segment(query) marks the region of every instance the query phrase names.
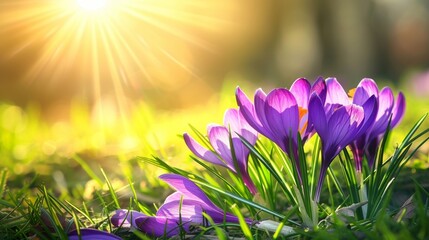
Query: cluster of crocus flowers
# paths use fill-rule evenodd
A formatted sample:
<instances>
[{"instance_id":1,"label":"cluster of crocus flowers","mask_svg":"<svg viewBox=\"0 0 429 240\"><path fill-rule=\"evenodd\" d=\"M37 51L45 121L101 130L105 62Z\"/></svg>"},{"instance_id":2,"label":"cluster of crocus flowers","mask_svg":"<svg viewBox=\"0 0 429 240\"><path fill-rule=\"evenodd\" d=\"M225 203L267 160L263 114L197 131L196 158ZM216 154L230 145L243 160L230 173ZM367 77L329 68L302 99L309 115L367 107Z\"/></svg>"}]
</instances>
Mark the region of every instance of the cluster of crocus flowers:
<instances>
[{"instance_id":1,"label":"cluster of crocus flowers","mask_svg":"<svg viewBox=\"0 0 429 240\"><path fill-rule=\"evenodd\" d=\"M253 103L240 88L235 89L238 109L231 108L226 111L223 125L211 124L207 127L207 138L202 145L187 133L183 135L186 144L195 156L210 163L226 168L241 178L251 193L256 194L258 190L254 183L261 180L251 178L248 169L248 164L250 152L249 145L256 145L258 133L275 143L291 160L296 172L294 183L303 186L307 183L306 160L301 151L302 147L312 135L318 134L321 144L321 163L317 181L314 189L297 197L297 204L304 202L302 198L311 195L311 204L317 205L328 168L341 151L349 147L354 157L356 172L362 171L362 162L367 159L369 167L373 166L380 140L388 129L397 125L403 116L405 109L405 98L401 92L396 99L388 86L380 90L372 79L363 79L356 88L347 93L335 78L324 79L320 77L313 84L303 78L298 79L288 88L275 88L267 94L261 89L256 90ZM195 183L183 176L172 174L166 174L159 177L177 191L167 197L164 203L158 210L155 216L149 216L139 212L124 209L116 211L111 220L114 226L128 227L139 230L149 235L157 237L163 236L170 237L183 232L192 232L191 226L206 224L203 213L209 215L214 223L238 222L238 218L215 205ZM309 227L317 224L317 207L312 207L298 211L310 211L301 215L308 218Z\"/></svg>"},{"instance_id":2,"label":"cluster of crocus flowers","mask_svg":"<svg viewBox=\"0 0 429 240\"><path fill-rule=\"evenodd\" d=\"M279 146L294 161L301 182L302 171L299 166L298 151L298 136L304 142L310 136L316 132L320 137L322 145L322 161L317 188L315 194L315 200L319 201L320 194L327 169L336 156L345 148L350 145L354 153L357 169L361 166L362 156L361 152L365 152L371 166L381 135L386 131L389 118L393 116L391 127L398 123L404 112L404 96L400 93L395 104L391 89L387 87L380 91L372 79L363 79L350 97L335 78L322 79L318 78L312 86L306 79L301 78L295 81L290 89L282 88L277 88L266 94L260 89L256 91L253 104L247 97L240 88L237 88L236 96L240 111L244 117L253 128Z\"/></svg>"},{"instance_id":3,"label":"cluster of crocus flowers","mask_svg":"<svg viewBox=\"0 0 429 240\"><path fill-rule=\"evenodd\" d=\"M167 197L162 205L158 210L155 216L149 216L143 213L125 209L117 210L111 218L112 224L116 227L127 227L136 229L148 235L156 237L171 237L177 235L182 231L189 234L192 230L192 226L204 225L207 221L204 219L203 212L210 216L215 224L226 222L237 223L239 219L235 216L226 212L214 204L200 188L192 181L180 175L174 174L165 174L158 177L171 186L176 191Z\"/></svg>"}]
</instances>

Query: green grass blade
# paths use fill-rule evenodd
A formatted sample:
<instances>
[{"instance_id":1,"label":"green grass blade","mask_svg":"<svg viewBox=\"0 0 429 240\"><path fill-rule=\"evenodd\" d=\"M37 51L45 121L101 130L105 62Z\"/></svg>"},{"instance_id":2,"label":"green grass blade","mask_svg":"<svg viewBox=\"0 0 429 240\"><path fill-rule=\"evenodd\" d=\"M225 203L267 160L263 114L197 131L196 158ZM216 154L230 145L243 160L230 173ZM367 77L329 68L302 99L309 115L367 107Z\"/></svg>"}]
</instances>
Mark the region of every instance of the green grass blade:
<instances>
[{"instance_id":1,"label":"green grass blade","mask_svg":"<svg viewBox=\"0 0 429 240\"><path fill-rule=\"evenodd\" d=\"M78 212L83 216L89 221L90 221L91 224L95 224L95 223L91 217L90 217L88 213L84 211L80 208L69 202L70 201L65 200L65 201L68 205L74 209L74 211L72 211L72 214L76 214L73 212L76 211Z\"/></svg>"},{"instance_id":2,"label":"green grass blade","mask_svg":"<svg viewBox=\"0 0 429 240\"><path fill-rule=\"evenodd\" d=\"M237 206L235 204L231 206L231 209L234 214L235 215L237 216L239 220L239 224L243 233L246 238L246 239L253 240L253 237L249 227L243 216L239 210Z\"/></svg>"},{"instance_id":3,"label":"green grass blade","mask_svg":"<svg viewBox=\"0 0 429 240\"><path fill-rule=\"evenodd\" d=\"M207 220L215 231L216 233L216 237L221 240L227 240L228 238L228 237L223 229L221 229L218 225L214 223L213 219L207 214L204 212L202 212L203 217Z\"/></svg>"},{"instance_id":4,"label":"green grass blade","mask_svg":"<svg viewBox=\"0 0 429 240\"><path fill-rule=\"evenodd\" d=\"M41 212L41 215L45 216L51 224L60 239L66 239L68 238L57 215L59 213L55 206L51 200L51 198L48 193L46 188L44 186L42 189L42 194L43 192L45 202L47 206L47 212L44 208L40 208Z\"/></svg>"},{"instance_id":5,"label":"green grass blade","mask_svg":"<svg viewBox=\"0 0 429 240\"><path fill-rule=\"evenodd\" d=\"M0 198L2 198L6 188L6 184L7 180L8 170L6 169L2 169L0 172Z\"/></svg>"},{"instance_id":6,"label":"green grass blade","mask_svg":"<svg viewBox=\"0 0 429 240\"><path fill-rule=\"evenodd\" d=\"M230 189L234 192L237 193L239 193L238 189L232 185L230 181L223 177L221 173L214 168L212 167L210 167L203 162L196 158L192 156L191 157L192 159L201 166L205 169L210 173L217 177L217 178L221 180L222 184L223 183Z\"/></svg>"},{"instance_id":7,"label":"green grass blade","mask_svg":"<svg viewBox=\"0 0 429 240\"><path fill-rule=\"evenodd\" d=\"M272 215L281 219L285 219L285 216L279 213L269 209L252 201L250 201L246 199L223 190L212 186L204 182L195 179L191 179L195 182L207 188L215 191L223 195L227 196L245 204L246 204L254 208L262 211ZM299 226L300 224L292 220L288 219L288 222Z\"/></svg>"},{"instance_id":8,"label":"green grass blade","mask_svg":"<svg viewBox=\"0 0 429 240\"><path fill-rule=\"evenodd\" d=\"M107 176L102 168L100 168L100 170L102 173L103 177L104 177L106 182L111 196L114 202L117 209L120 209L120 206L118 198L116 193L112 185Z\"/></svg>"},{"instance_id":9,"label":"green grass blade","mask_svg":"<svg viewBox=\"0 0 429 240\"><path fill-rule=\"evenodd\" d=\"M100 187L103 186L103 182L101 178L99 178L87 163L81 158L77 155L74 155L73 158L82 168L88 175L89 176L93 179L98 183Z\"/></svg>"},{"instance_id":10,"label":"green grass blade","mask_svg":"<svg viewBox=\"0 0 429 240\"><path fill-rule=\"evenodd\" d=\"M256 148L245 139L243 137L239 136L243 143L250 151L256 158L258 160L262 163L277 181L285 193L292 199L293 199L290 188L288 187L286 182L279 172L279 170L272 165L270 160L266 159Z\"/></svg>"},{"instance_id":11,"label":"green grass blade","mask_svg":"<svg viewBox=\"0 0 429 240\"><path fill-rule=\"evenodd\" d=\"M320 170L320 163L321 163L320 159L320 155L321 151L320 152L321 146L320 147L321 143L320 138L317 134L316 136L313 136L316 138L315 143L312 150L312 157L311 162L312 160L311 177L311 182L310 180L311 188L311 196L314 196L317 186L318 177L318 173Z\"/></svg>"},{"instance_id":12,"label":"green grass blade","mask_svg":"<svg viewBox=\"0 0 429 240\"><path fill-rule=\"evenodd\" d=\"M139 211L147 215L152 215L151 211L139 201L138 200L137 192L134 186L134 184L131 178L132 177L128 177L128 182L133 195L133 199L134 203L138 208Z\"/></svg>"}]
</instances>

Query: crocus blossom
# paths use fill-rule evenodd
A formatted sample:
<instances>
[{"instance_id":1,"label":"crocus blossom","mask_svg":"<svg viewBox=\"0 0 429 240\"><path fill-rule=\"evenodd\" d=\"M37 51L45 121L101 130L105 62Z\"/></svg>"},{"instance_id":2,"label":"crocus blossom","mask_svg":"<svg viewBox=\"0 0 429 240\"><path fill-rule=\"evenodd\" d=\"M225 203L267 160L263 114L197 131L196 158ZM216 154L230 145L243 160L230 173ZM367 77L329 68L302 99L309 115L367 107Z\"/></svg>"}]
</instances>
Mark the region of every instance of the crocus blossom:
<instances>
[{"instance_id":1,"label":"crocus blossom","mask_svg":"<svg viewBox=\"0 0 429 240\"><path fill-rule=\"evenodd\" d=\"M214 149L214 152L202 146L187 133L184 134L184 140L188 147L195 155L204 160L227 168L237 174L240 174L244 183L252 194L256 194L257 190L248 173L248 159L250 151L243 143L239 136L239 135L246 139L250 144L255 145L257 138L257 132L250 126L237 109L228 109L225 114L224 119L224 125L217 125L213 124L209 125L207 129L209 141ZM237 167L235 166L234 159L237 161ZM232 147L231 144L230 137L232 141Z\"/></svg>"},{"instance_id":2,"label":"crocus blossom","mask_svg":"<svg viewBox=\"0 0 429 240\"><path fill-rule=\"evenodd\" d=\"M333 77L326 80L327 92L325 105L319 96L314 92L310 98L309 107L309 121L313 124L316 131L319 135L322 143L322 161L318 184L315 197L317 202L320 196L320 192L327 169L335 157L347 146L371 127L376 116L377 110L377 101L376 97L372 95L367 98L364 103L356 104L351 101L342 87ZM361 95L354 95L357 97Z\"/></svg>"},{"instance_id":3,"label":"crocus blossom","mask_svg":"<svg viewBox=\"0 0 429 240\"><path fill-rule=\"evenodd\" d=\"M199 214L203 211L211 217L215 223L230 222L238 222L238 218L230 213L225 213L225 211L214 204L200 188L192 181L180 175L174 174L164 174L159 177L177 191L168 197L167 198L164 203L159 209L157 213L167 217L177 218L181 215L187 217L197 223L202 223L203 217ZM182 212L179 212L180 198L182 198L182 207L181 205ZM187 211L183 211L188 204L190 206Z\"/></svg>"},{"instance_id":4,"label":"crocus blossom","mask_svg":"<svg viewBox=\"0 0 429 240\"><path fill-rule=\"evenodd\" d=\"M170 237L179 234L181 230L188 232L191 222L190 220L183 217L180 219L172 218L168 218L164 216L160 215L153 216L149 216L137 211L132 210L120 209L115 212L111 219L112 224L117 227L133 228L152 236L159 237L163 236Z\"/></svg>"},{"instance_id":5,"label":"crocus blossom","mask_svg":"<svg viewBox=\"0 0 429 240\"><path fill-rule=\"evenodd\" d=\"M204 212L210 216L215 223L230 222L237 223L239 218L229 213L227 213L213 203L201 189L194 183L188 179L182 176L174 174L164 174L159 177L177 191L168 196L163 204L158 210L155 216L148 216L142 213L135 211L130 211L125 209L117 210L112 217L111 221L114 226L132 227L152 236L159 237L163 236L170 237L178 234L182 231L189 233L192 225L203 225L205 221L202 213Z\"/></svg>"},{"instance_id":6,"label":"crocus blossom","mask_svg":"<svg viewBox=\"0 0 429 240\"><path fill-rule=\"evenodd\" d=\"M240 111L249 124L260 133L274 142L296 162L297 169L300 183L302 174L300 169L298 155L298 134L304 142L312 133L312 126L308 126L308 106L310 93L315 92L324 95L324 89L323 82L319 80L312 86L306 79L300 78L293 83L290 90L283 88L276 88L266 95L261 88L257 90L254 97L254 103L252 103L243 91L238 87L236 90L236 98Z\"/></svg>"},{"instance_id":7,"label":"crocus blossom","mask_svg":"<svg viewBox=\"0 0 429 240\"><path fill-rule=\"evenodd\" d=\"M80 235L76 229L68 234L68 239L71 240L121 240L122 238L113 234L95 229L86 228L84 229L79 229Z\"/></svg>"},{"instance_id":8,"label":"crocus blossom","mask_svg":"<svg viewBox=\"0 0 429 240\"><path fill-rule=\"evenodd\" d=\"M361 171L363 156L365 155L368 161L368 165L372 168L375 157L381 139L387 128L390 120L390 128L395 127L400 122L405 110L405 99L402 93L399 93L396 102L391 89L385 86L380 92L376 83L371 79L366 78L361 81L356 89L353 98L353 102L357 104L361 104L367 100L372 95L378 99L378 111L373 125L362 135L355 140L350 146L354 156L356 168L357 171Z\"/></svg>"}]
</instances>

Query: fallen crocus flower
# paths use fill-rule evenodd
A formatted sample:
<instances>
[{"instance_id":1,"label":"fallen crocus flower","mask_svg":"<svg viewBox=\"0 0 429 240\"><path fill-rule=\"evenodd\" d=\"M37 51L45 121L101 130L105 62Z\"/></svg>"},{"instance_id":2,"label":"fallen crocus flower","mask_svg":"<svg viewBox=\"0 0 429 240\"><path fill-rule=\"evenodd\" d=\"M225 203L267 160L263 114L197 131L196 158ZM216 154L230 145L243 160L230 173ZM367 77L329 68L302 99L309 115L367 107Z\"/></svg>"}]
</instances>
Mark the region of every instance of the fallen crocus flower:
<instances>
[{"instance_id":1,"label":"fallen crocus flower","mask_svg":"<svg viewBox=\"0 0 429 240\"><path fill-rule=\"evenodd\" d=\"M111 221L114 226L118 227L133 228L152 236L160 237L163 236L170 237L179 234L181 229L185 231L185 232L189 232L189 227L190 221L182 217L182 223L180 226L180 221L174 218L167 218L163 216L149 216L144 214L137 211L121 209L116 211L114 215L111 217Z\"/></svg>"},{"instance_id":2,"label":"fallen crocus flower","mask_svg":"<svg viewBox=\"0 0 429 240\"><path fill-rule=\"evenodd\" d=\"M77 230L73 230L72 232L68 233L68 239L71 240L121 240L122 238L113 234L103 231L95 229L86 228L84 229L79 229L80 235Z\"/></svg>"},{"instance_id":3,"label":"fallen crocus flower","mask_svg":"<svg viewBox=\"0 0 429 240\"><path fill-rule=\"evenodd\" d=\"M191 226L198 225L204 225L206 222L203 216L203 212L207 214L213 219L214 223L230 222L234 223L238 223L238 218L230 213L227 213L213 203L201 189L194 183L190 180L180 175L174 174L164 174L159 177L177 191L168 196L162 206L160 207L155 216L148 216L140 212L123 209L117 210L111 218L112 224L117 227L121 226L134 228L147 234L156 237L171 237L177 235L182 231L189 233L191 230ZM252 222L247 220L249 224Z\"/></svg>"}]
</instances>

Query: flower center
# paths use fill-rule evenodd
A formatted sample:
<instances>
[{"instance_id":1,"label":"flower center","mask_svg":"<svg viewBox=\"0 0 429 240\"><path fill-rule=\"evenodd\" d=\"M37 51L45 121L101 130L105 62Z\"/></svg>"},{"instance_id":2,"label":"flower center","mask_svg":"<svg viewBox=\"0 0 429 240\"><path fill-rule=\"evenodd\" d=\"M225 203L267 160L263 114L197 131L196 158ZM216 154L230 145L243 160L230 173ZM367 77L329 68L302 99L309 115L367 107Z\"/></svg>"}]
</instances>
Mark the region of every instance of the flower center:
<instances>
[{"instance_id":1,"label":"flower center","mask_svg":"<svg viewBox=\"0 0 429 240\"><path fill-rule=\"evenodd\" d=\"M356 91L356 88L353 88L349 90L348 93L349 98L351 98L351 100L354 96Z\"/></svg>"},{"instance_id":2,"label":"flower center","mask_svg":"<svg viewBox=\"0 0 429 240\"><path fill-rule=\"evenodd\" d=\"M305 132L308 124L308 110L300 107L298 108L299 112L299 131L302 137Z\"/></svg>"}]
</instances>

